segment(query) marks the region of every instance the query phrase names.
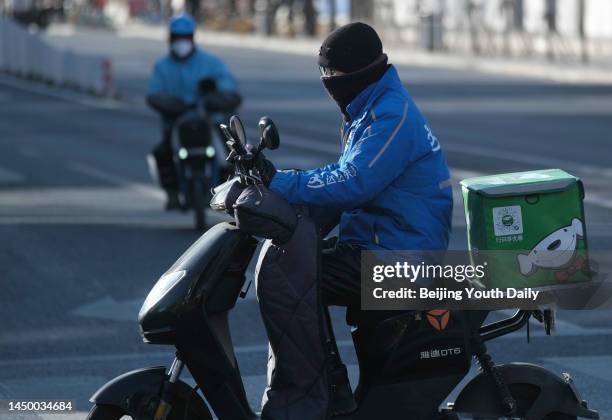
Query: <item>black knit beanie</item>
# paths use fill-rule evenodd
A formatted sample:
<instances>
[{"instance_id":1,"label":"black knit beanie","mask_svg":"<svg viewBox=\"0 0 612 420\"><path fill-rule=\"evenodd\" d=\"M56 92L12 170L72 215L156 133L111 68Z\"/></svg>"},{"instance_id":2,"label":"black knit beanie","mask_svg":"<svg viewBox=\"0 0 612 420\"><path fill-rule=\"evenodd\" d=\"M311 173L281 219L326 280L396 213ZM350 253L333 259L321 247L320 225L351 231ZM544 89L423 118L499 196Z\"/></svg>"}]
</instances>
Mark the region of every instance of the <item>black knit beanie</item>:
<instances>
[{"instance_id":1,"label":"black knit beanie","mask_svg":"<svg viewBox=\"0 0 612 420\"><path fill-rule=\"evenodd\" d=\"M345 109L351 101L364 89L381 78L387 70L387 56L383 53L382 42L374 29L365 23L357 22L342 26L331 33L324 41L319 51L318 63L321 68L337 70L347 74L339 75L323 75L321 79L330 96L337 102L346 119L349 119Z\"/></svg>"}]
</instances>

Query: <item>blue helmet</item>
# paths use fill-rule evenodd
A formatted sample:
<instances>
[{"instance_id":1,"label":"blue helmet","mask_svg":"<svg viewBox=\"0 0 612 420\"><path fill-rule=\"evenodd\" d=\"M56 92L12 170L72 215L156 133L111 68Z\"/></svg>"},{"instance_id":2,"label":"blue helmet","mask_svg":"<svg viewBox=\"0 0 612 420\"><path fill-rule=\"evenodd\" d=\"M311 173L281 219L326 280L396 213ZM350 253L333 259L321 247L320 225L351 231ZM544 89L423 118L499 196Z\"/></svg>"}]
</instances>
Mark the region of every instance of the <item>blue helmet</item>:
<instances>
[{"instance_id":1,"label":"blue helmet","mask_svg":"<svg viewBox=\"0 0 612 420\"><path fill-rule=\"evenodd\" d=\"M170 34L175 35L190 35L194 34L196 27L196 23L192 16L188 14L180 14L172 17L170 21L169 28Z\"/></svg>"}]
</instances>

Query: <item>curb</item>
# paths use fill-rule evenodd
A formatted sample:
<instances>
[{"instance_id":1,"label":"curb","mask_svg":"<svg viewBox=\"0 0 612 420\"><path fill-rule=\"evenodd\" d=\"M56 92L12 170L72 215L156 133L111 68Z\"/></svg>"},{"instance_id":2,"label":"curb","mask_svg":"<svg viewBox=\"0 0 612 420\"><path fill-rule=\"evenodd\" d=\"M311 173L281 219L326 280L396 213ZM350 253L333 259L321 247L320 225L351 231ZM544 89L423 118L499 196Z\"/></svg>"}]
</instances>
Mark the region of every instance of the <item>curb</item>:
<instances>
[{"instance_id":1,"label":"curb","mask_svg":"<svg viewBox=\"0 0 612 420\"><path fill-rule=\"evenodd\" d=\"M574 63L551 63L537 60L509 59L490 57L480 57L447 53L428 53L419 50L403 48L397 45L392 45L385 50L394 64L422 67L437 67L478 72L511 77L524 77L570 84L612 84L612 68L596 67ZM322 39L269 37L253 34L240 34L216 31L198 30L197 37L199 42L216 46L252 49L305 56L316 57ZM120 37L165 40L166 34L165 28L160 26L148 26L140 24L133 24L117 31Z\"/></svg>"}]
</instances>

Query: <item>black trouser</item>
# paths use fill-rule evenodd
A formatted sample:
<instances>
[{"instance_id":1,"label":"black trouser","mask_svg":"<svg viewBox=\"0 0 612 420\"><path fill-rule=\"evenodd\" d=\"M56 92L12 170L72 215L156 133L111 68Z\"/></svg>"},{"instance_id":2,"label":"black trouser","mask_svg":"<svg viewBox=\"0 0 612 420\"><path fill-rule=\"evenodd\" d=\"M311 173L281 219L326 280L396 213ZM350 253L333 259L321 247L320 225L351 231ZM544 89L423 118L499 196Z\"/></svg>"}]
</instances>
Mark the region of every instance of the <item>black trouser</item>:
<instances>
[{"instance_id":1,"label":"black trouser","mask_svg":"<svg viewBox=\"0 0 612 420\"><path fill-rule=\"evenodd\" d=\"M341 363L328 310L328 306L339 306L346 307L346 321L348 325L359 327L363 335L371 335L379 323L384 320L399 315L402 311L380 310L361 310L361 252L365 249L349 242L338 242L332 247L327 247L324 240L321 261L321 281L320 286L323 303L325 307L324 314L327 320L329 333L333 340L333 350L336 354L332 354L332 366Z\"/></svg>"},{"instance_id":2,"label":"black trouser","mask_svg":"<svg viewBox=\"0 0 612 420\"><path fill-rule=\"evenodd\" d=\"M321 259L321 281L320 285L323 301L326 306L341 306L347 308L347 324L354 326L360 325L365 326L373 325L393 315L397 315L397 311L361 311L361 253L364 249L358 245L347 242L338 242L332 247L326 248L325 241Z\"/></svg>"},{"instance_id":3,"label":"black trouser","mask_svg":"<svg viewBox=\"0 0 612 420\"><path fill-rule=\"evenodd\" d=\"M330 351L330 364L332 381L336 381L334 373L342 363L336 341L328 309L329 306L341 306L347 308L346 323L356 324L354 314L358 312L360 307L360 293L361 287L360 282L361 248L353 244L341 242L336 243L332 248L325 248L325 240L321 258L321 270L320 287L324 308L323 312L327 323L328 335L332 339Z\"/></svg>"},{"instance_id":4,"label":"black trouser","mask_svg":"<svg viewBox=\"0 0 612 420\"><path fill-rule=\"evenodd\" d=\"M162 124L162 138L160 143L156 145L152 151L156 163L159 181L162 188L166 190L178 190L179 184L176 167L175 165L171 141L172 127L172 122L168 121L164 121Z\"/></svg>"},{"instance_id":5,"label":"black trouser","mask_svg":"<svg viewBox=\"0 0 612 420\"><path fill-rule=\"evenodd\" d=\"M321 264L321 291L324 304L328 306L341 306L349 308L353 311L360 308L361 278L360 279L361 254L362 247L346 242L339 242L330 248L324 248L322 251Z\"/></svg>"},{"instance_id":6,"label":"black trouser","mask_svg":"<svg viewBox=\"0 0 612 420\"><path fill-rule=\"evenodd\" d=\"M365 357L370 367L360 371L359 384L355 390L355 398L358 403L367 392L368 384L371 380L372 376L382 364L377 346L378 340L387 340L386 334L378 332L379 327L383 321L410 311L372 310L361 310L361 253L364 249L354 244L339 241L334 247L322 249L320 287L324 307L322 311L327 323L328 335L331 339L329 350L330 381L338 386L347 380L345 372L335 338L328 309L329 305L347 307L346 316L347 324L358 327L359 331L354 339L358 358L361 366L361 358Z\"/></svg>"}]
</instances>

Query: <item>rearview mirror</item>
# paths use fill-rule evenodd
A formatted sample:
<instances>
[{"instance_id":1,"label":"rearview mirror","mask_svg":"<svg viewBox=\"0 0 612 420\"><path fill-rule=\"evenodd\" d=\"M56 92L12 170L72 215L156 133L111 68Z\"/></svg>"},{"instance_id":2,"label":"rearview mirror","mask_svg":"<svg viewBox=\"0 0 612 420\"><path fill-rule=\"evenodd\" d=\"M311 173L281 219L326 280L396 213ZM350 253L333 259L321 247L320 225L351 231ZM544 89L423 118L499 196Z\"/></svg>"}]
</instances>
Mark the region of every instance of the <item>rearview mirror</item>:
<instances>
[{"instance_id":1,"label":"rearview mirror","mask_svg":"<svg viewBox=\"0 0 612 420\"><path fill-rule=\"evenodd\" d=\"M243 145L246 145L247 143L246 133L243 125L239 117L234 114L230 119L230 128L232 132Z\"/></svg>"},{"instance_id":2,"label":"rearview mirror","mask_svg":"<svg viewBox=\"0 0 612 420\"><path fill-rule=\"evenodd\" d=\"M265 116L259 120L258 126L260 133L261 139L261 143L260 148L262 145L266 148L270 150L274 150L278 148L280 143L279 133L273 121L269 117Z\"/></svg>"},{"instance_id":3,"label":"rearview mirror","mask_svg":"<svg viewBox=\"0 0 612 420\"><path fill-rule=\"evenodd\" d=\"M270 150L274 150L278 148L280 141L277 129L276 129L275 125L270 125L265 128L263 135L263 142L266 148Z\"/></svg>"}]
</instances>

